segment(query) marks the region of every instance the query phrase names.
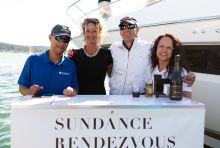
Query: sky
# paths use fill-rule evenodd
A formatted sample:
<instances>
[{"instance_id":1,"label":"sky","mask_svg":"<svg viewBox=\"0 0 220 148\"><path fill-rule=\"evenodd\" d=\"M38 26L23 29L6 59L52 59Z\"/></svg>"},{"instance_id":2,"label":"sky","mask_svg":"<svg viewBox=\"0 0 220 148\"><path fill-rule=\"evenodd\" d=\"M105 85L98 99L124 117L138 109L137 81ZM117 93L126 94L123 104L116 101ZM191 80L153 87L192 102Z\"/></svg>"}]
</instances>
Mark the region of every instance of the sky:
<instances>
[{"instance_id":1,"label":"sky","mask_svg":"<svg viewBox=\"0 0 220 148\"><path fill-rule=\"evenodd\" d=\"M72 36L78 36L81 30L75 23L68 15L68 14L73 17L77 20L83 15L75 6L70 8L67 15L66 11L68 7L72 4L79 0L0 0L0 42L2 42L20 45L31 46L50 46L49 37L52 28L57 24L60 24L69 26L72 32ZM81 0L77 5L87 13L94 9L98 7L98 0ZM126 8L128 4L129 6L129 2L133 2L133 0L124 0L126 3ZM121 9L116 7L113 12L119 13L118 9ZM75 47L71 41L68 47ZM119 0L110 0L113 2ZM147 1L145 0L138 0L141 1ZM131 6L134 3L130 3ZM125 11L124 9L119 11Z\"/></svg>"},{"instance_id":2,"label":"sky","mask_svg":"<svg viewBox=\"0 0 220 148\"><path fill-rule=\"evenodd\" d=\"M57 24L61 24L69 26L73 33L74 31L79 32L75 27L76 27L73 22L66 13L67 7L72 4L76 0L0 0L0 42L4 42L14 44L20 45L35 46L49 46L50 43L48 37L53 26Z\"/></svg>"}]
</instances>

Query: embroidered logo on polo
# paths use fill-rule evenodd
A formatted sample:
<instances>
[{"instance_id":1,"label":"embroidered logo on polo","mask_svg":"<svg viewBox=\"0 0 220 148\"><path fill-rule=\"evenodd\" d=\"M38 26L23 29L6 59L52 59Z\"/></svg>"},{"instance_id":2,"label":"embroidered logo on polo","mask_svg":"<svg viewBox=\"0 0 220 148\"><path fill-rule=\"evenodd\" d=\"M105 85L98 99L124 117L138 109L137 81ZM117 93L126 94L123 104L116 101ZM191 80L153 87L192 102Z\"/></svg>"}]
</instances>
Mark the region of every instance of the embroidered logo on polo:
<instances>
[{"instance_id":1,"label":"embroidered logo on polo","mask_svg":"<svg viewBox=\"0 0 220 148\"><path fill-rule=\"evenodd\" d=\"M59 75L70 75L70 73L66 72L61 72L60 70Z\"/></svg>"}]
</instances>

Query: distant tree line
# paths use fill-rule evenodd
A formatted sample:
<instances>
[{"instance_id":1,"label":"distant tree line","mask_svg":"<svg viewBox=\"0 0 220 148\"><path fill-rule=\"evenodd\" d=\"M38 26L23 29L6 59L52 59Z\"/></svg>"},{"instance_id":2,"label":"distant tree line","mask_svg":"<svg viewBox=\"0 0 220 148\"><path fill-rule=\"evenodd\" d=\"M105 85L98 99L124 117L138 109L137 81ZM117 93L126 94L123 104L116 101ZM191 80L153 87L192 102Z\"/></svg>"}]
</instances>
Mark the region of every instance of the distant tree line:
<instances>
[{"instance_id":1,"label":"distant tree line","mask_svg":"<svg viewBox=\"0 0 220 148\"><path fill-rule=\"evenodd\" d=\"M28 53L30 52L35 53L39 53L44 51L50 48L46 46L27 46L19 45L11 44L0 42L0 52L15 52Z\"/></svg>"}]
</instances>

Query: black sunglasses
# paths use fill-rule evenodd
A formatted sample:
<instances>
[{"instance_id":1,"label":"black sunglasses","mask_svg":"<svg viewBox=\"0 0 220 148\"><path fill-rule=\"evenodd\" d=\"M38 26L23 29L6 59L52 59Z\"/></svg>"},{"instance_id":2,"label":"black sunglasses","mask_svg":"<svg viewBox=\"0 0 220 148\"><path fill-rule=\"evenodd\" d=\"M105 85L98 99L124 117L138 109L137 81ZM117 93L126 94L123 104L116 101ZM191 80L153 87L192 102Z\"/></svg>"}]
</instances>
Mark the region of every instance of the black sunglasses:
<instances>
[{"instance_id":1,"label":"black sunglasses","mask_svg":"<svg viewBox=\"0 0 220 148\"><path fill-rule=\"evenodd\" d=\"M136 25L134 24L128 24L124 25L120 25L120 30L121 30L130 29L128 30L136 28Z\"/></svg>"},{"instance_id":2,"label":"black sunglasses","mask_svg":"<svg viewBox=\"0 0 220 148\"><path fill-rule=\"evenodd\" d=\"M60 36L54 36L54 37L57 41L65 43L70 43L68 42L72 39L68 36L62 35Z\"/></svg>"}]
</instances>

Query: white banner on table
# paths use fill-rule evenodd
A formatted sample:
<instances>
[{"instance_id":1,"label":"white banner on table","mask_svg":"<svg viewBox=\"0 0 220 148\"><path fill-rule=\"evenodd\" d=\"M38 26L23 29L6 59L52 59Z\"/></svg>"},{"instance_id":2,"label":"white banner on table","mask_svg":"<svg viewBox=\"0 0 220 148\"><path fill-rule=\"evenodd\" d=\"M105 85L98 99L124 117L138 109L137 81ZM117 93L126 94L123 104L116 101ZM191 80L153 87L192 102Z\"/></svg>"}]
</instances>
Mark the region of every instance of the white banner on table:
<instances>
[{"instance_id":1,"label":"white banner on table","mask_svg":"<svg viewBox=\"0 0 220 148\"><path fill-rule=\"evenodd\" d=\"M21 108L12 108L11 123L12 121L11 132L12 136L11 143L11 148L77 148L75 147L84 148L112 148L118 147L126 148L124 147L133 148L203 148L205 108L155 108L117 109L113 108L103 109L67 109Z\"/></svg>"}]
</instances>

